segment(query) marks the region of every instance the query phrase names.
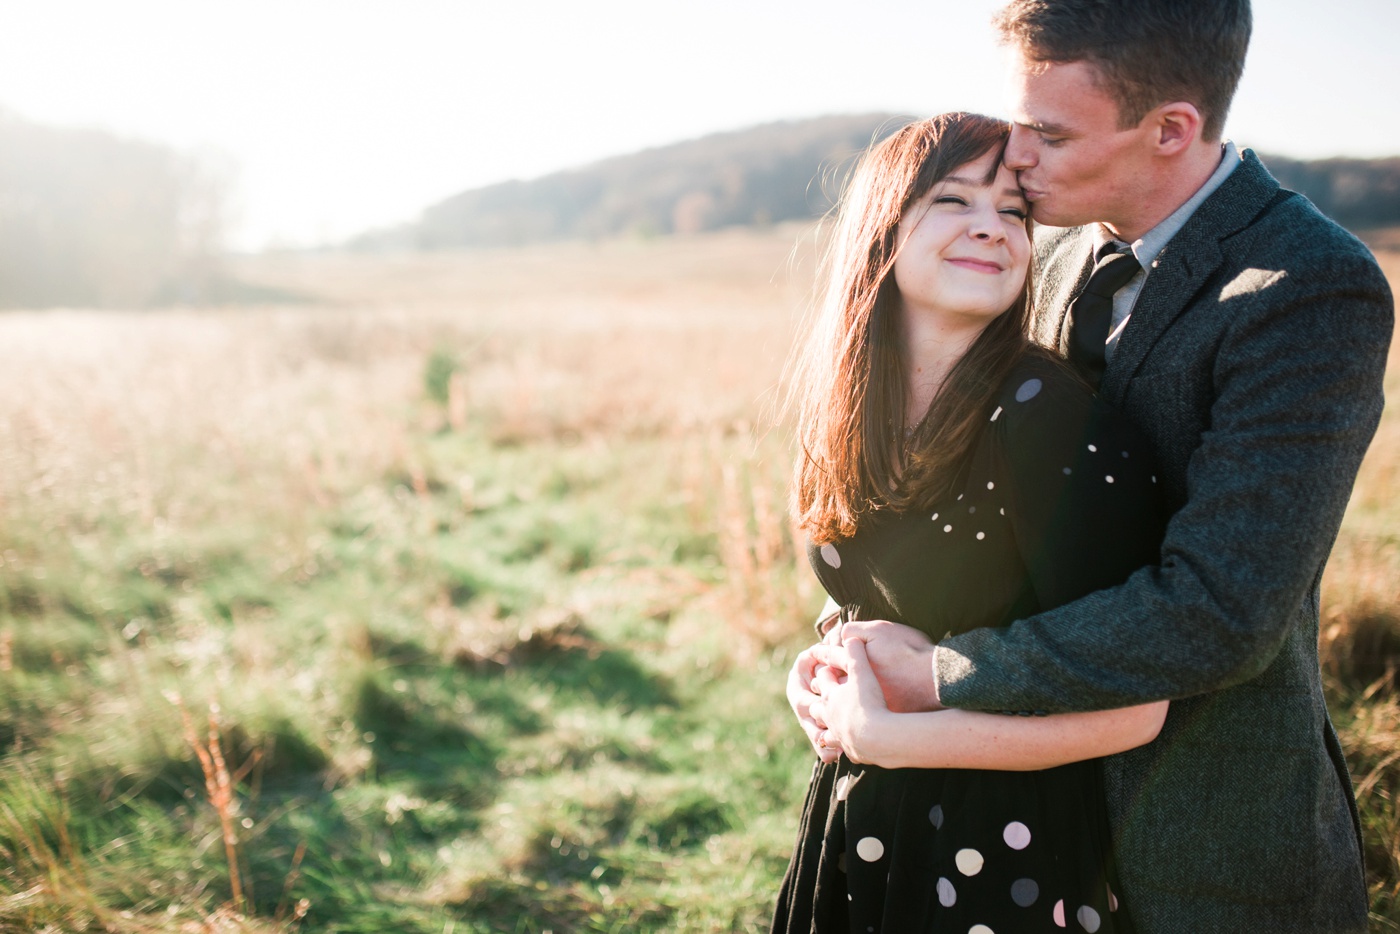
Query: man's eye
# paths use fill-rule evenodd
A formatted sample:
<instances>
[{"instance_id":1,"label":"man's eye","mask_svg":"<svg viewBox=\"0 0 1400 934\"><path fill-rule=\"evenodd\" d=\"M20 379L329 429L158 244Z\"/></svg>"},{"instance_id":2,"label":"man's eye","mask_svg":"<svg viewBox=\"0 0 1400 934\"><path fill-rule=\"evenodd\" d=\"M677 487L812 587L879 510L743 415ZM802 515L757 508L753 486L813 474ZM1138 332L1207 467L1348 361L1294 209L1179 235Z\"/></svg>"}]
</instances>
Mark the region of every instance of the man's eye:
<instances>
[{"instance_id":1,"label":"man's eye","mask_svg":"<svg viewBox=\"0 0 1400 934\"><path fill-rule=\"evenodd\" d=\"M1066 138L1060 137L1052 137L1041 135L1041 141L1044 145L1052 147L1057 146L1064 142Z\"/></svg>"}]
</instances>

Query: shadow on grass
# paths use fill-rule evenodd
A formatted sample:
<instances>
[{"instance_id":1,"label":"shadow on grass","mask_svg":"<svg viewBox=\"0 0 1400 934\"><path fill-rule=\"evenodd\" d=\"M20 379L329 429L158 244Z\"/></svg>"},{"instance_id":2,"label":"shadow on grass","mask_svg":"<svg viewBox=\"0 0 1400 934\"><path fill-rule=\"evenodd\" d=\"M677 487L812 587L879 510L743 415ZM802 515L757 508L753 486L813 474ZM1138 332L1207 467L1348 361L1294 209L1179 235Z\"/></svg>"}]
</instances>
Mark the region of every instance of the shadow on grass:
<instances>
[{"instance_id":1,"label":"shadow on grass","mask_svg":"<svg viewBox=\"0 0 1400 934\"><path fill-rule=\"evenodd\" d=\"M549 686L558 693L604 706L615 706L625 711L657 707L675 707L677 699L669 683L640 664L629 650L609 646L596 638L576 616L570 615L543 626L522 628L510 644L490 646L485 649L464 649L458 652L456 662L487 674L506 674Z\"/></svg>"},{"instance_id":2,"label":"shadow on grass","mask_svg":"<svg viewBox=\"0 0 1400 934\"><path fill-rule=\"evenodd\" d=\"M450 706L428 704L418 693L392 686L386 687L380 672L366 672L359 678L351 701L352 719L372 751L374 769L382 779L388 776L411 782L419 792L451 800L460 805L477 807L490 797L488 789L494 786L499 749L455 719Z\"/></svg>"},{"instance_id":3,"label":"shadow on grass","mask_svg":"<svg viewBox=\"0 0 1400 934\"><path fill-rule=\"evenodd\" d=\"M507 878L482 880L471 888L470 896L452 905L474 921L487 923L491 930L526 934L626 930L666 930L675 913L669 907L658 904L642 909L630 908L623 911L606 905L595 890L582 883L541 888L534 884Z\"/></svg>"}]
</instances>

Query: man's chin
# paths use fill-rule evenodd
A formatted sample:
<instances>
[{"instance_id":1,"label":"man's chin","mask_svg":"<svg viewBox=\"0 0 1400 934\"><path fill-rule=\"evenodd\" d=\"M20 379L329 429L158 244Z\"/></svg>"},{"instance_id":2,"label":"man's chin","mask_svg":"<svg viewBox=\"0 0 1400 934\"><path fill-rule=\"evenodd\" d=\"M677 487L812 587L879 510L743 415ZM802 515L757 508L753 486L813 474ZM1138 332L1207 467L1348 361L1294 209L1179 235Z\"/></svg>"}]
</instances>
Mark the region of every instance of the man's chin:
<instances>
[{"instance_id":1,"label":"man's chin","mask_svg":"<svg viewBox=\"0 0 1400 934\"><path fill-rule=\"evenodd\" d=\"M1032 205L1031 218L1037 226L1058 227L1067 227L1080 226L1089 222L1088 220L1059 211L1052 206L1041 203Z\"/></svg>"}]
</instances>

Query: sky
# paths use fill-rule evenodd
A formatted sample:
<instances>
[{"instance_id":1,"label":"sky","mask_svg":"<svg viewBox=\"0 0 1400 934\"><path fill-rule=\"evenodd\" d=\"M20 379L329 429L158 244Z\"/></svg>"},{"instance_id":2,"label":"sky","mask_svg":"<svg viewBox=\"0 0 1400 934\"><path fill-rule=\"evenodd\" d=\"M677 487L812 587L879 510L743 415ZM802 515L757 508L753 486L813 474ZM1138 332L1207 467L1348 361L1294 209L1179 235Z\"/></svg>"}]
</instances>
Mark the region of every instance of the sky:
<instances>
[{"instance_id":1,"label":"sky","mask_svg":"<svg viewBox=\"0 0 1400 934\"><path fill-rule=\"evenodd\" d=\"M463 190L513 178L527 179L613 155L758 123L836 113L887 111L923 115L957 108L1005 114L1004 61L988 23L1003 0L716 0L288 0L0 0L0 107L39 123L98 128L168 144L191 153L228 182L231 244L239 249L309 245L413 218L427 205ZM1255 30L1245 74L1227 125L1227 136L1263 151L1298 157L1400 155L1400 56L1392 51L1400 30L1400 0L1254 0Z\"/></svg>"}]
</instances>

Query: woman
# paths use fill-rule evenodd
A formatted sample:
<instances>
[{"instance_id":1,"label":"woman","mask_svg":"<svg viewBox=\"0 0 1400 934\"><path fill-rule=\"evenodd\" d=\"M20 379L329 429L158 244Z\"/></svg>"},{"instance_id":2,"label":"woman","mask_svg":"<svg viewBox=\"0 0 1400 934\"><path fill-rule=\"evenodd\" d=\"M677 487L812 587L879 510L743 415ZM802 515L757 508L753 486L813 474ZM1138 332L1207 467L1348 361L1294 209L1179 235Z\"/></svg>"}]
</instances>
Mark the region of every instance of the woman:
<instances>
[{"instance_id":1,"label":"woman","mask_svg":"<svg viewBox=\"0 0 1400 934\"><path fill-rule=\"evenodd\" d=\"M799 362L801 456L796 467L794 509L809 537L810 562L845 619L888 619L917 627L934 638L978 626L1002 625L1117 582L1155 558L1162 527L1147 453L1059 360L1028 343L1030 245L1026 205L1013 174L999 164L1009 128L987 117L954 113L906 126L868 152L843 198L827 269L827 290L818 325ZM899 715L888 711L858 642L850 644L850 678L818 675L827 729L813 738L819 754L773 924L774 931L935 932L1129 931L1115 894L1108 827L1096 758L1150 741L1160 728L1166 704L1095 713L1026 718L962 711Z\"/></svg>"}]
</instances>

